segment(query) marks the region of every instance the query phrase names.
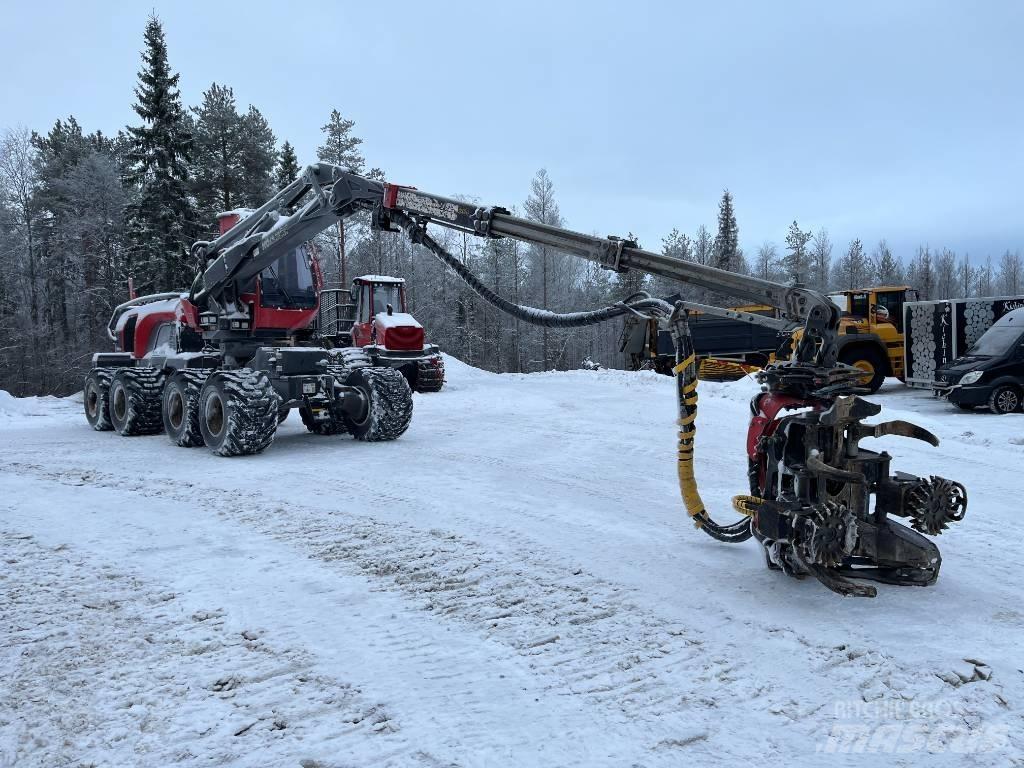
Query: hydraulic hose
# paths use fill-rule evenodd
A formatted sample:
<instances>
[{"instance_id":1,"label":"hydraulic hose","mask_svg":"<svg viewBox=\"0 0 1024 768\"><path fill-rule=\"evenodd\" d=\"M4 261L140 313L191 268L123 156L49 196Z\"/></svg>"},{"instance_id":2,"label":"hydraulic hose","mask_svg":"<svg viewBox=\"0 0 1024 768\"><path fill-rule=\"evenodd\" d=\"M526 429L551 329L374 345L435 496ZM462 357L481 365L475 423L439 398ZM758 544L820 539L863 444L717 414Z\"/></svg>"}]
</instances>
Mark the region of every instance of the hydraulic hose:
<instances>
[{"instance_id":1,"label":"hydraulic hose","mask_svg":"<svg viewBox=\"0 0 1024 768\"><path fill-rule=\"evenodd\" d=\"M676 380L678 411L678 436L677 469L680 491L686 511L693 519L696 526L713 538L728 543L741 543L752 536L751 517L744 517L732 524L723 526L715 522L707 512L699 492L694 470L695 441L698 393L697 360L684 310L677 310L672 317L672 334L675 347L676 364L673 370Z\"/></svg>"},{"instance_id":2,"label":"hydraulic hose","mask_svg":"<svg viewBox=\"0 0 1024 768\"><path fill-rule=\"evenodd\" d=\"M408 215L398 210L392 210L390 214L392 221L403 227L412 241L425 247L441 261L450 268L479 296L500 310L529 324L555 328L573 328L594 325L628 314L642 315L646 312L667 316L673 309L671 304L643 293L635 294L615 304L589 311L565 313L557 313L538 308L516 304L502 297L489 288L464 265L435 240Z\"/></svg>"},{"instance_id":3,"label":"hydraulic hose","mask_svg":"<svg viewBox=\"0 0 1024 768\"><path fill-rule=\"evenodd\" d=\"M731 525L719 525L708 514L699 493L693 467L697 408L697 362L686 318L686 310L642 292L635 293L616 304L584 312L556 313L511 302L491 290L461 262L430 236L422 226L402 211L392 210L391 220L403 227L412 241L423 246L457 274L475 293L500 310L527 323L547 327L566 328L590 326L628 314L643 315L644 311L655 317L671 317L672 333L675 344L676 365L673 369L676 381L679 419L677 470L681 495L686 509L698 528L717 540L729 543L738 543L752 537L751 518L746 516Z\"/></svg>"}]
</instances>

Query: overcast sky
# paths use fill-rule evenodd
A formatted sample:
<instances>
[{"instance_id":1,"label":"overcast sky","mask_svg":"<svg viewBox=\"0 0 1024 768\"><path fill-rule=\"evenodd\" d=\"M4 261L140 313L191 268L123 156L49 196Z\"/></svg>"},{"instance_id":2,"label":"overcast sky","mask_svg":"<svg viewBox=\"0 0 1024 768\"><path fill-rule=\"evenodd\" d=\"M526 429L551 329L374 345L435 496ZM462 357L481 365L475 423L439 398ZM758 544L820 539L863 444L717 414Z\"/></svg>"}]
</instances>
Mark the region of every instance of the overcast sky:
<instances>
[{"instance_id":1,"label":"overcast sky","mask_svg":"<svg viewBox=\"0 0 1024 768\"><path fill-rule=\"evenodd\" d=\"M673 226L690 233L703 223L713 230L718 199L727 186L735 196L741 243L749 255L766 239L781 244L794 217L804 229L828 228L839 249L858 236L871 248L883 236L906 258L920 241L970 252L976 258L1024 246L1021 206L1024 181L1024 102L1021 98L1024 4L1016 2L714 2L398 2L215 2L92 3L47 1L4 3L4 44L0 48L0 129L20 124L42 131L72 113L86 129L112 133L136 119L131 107L146 18L153 6L165 26L171 66L180 73L184 101L193 106L213 81L233 87L241 108L252 102L266 115L279 140L292 141L302 162L312 161L331 108L355 120L368 163L385 169L389 179L439 193L470 195L490 204L520 205L537 168L547 168L568 226L599 234L638 234L644 246L656 249Z\"/></svg>"}]
</instances>

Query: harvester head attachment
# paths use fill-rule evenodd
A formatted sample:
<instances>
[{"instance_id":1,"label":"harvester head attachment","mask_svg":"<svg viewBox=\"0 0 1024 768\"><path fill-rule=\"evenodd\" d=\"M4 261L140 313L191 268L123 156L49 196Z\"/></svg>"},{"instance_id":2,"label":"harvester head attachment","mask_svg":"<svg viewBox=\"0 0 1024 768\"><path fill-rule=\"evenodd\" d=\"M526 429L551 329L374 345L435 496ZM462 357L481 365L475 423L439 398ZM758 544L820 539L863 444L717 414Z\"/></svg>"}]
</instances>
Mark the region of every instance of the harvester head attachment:
<instances>
[{"instance_id":1,"label":"harvester head attachment","mask_svg":"<svg viewBox=\"0 0 1024 768\"><path fill-rule=\"evenodd\" d=\"M938 534L951 522L963 519L967 495L961 484L939 477L921 478L903 473L890 474L890 454L860 448L862 438L892 435L909 437L937 445L938 439L925 429L901 420L867 425L862 420L879 414L881 406L858 397L842 370L827 377L807 367L786 366L761 374L767 390L752 401L753 418L748 435L751 494L760 500L753 511L752 529L766 550L769 565L796 576L812 575L835 592L846 595L874 596L876 589L850 581L849 577L906 585L927 585L936 581L941 560L937 547L921 533ZM914 530L894 520L890 516L910 518Z\"/></svg>"}]
</instances>

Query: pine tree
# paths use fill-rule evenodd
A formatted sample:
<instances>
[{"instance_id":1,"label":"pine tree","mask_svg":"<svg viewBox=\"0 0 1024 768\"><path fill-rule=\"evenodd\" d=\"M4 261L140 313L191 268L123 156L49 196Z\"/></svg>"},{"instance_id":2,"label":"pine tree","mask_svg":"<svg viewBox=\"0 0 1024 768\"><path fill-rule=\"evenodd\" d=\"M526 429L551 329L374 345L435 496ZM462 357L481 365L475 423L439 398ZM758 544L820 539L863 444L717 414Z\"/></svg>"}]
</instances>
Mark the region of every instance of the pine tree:
<instances>
[{"instance_id":1,"label":"pine tree","mask_svg":"<svg viewBox=\"0 0 1024 768\"><path fill-rule=\"evenodd\" d=\"M553 226L562 226L562 219L558 205L554 197L554 186L545 169L541 168L531 181L531 192L524 204L526 217L532 221ZM550 309L550 295L556 266L553 251L546 246L534 246L530 248L532 281L539 289L542 309ZM551 360L550 347L551 335L546 325L542 330L542 370L548 370Z\"/></svg>"},{"instance_id":2,"label":"pine tree","mask_svg":"<svg viewBox=\"0 0 1024 768\"><path fill-rule=\"evenodd\" d=\"M907 270L907 282L913 287L917 289L921 300L929 300L934 299L935 273L932 255L929 246L919 246L916 253Z\"/></svg>"},{"instance_id":3,"label":"pine tree","mask_svg":"<svg viewBox=\"0 0 1024 768\"><path fill-rule=\"evenodd\" d=\"M1007 295L1019 295L1024 288L1024 266L1019 252L1007 250L1000 260L998 276L1001 293Z\"/></svg>"},{"instance_id":4,"label":"pine tree","mask_svg":"<svg viewBox=\"0 0 1024 768\"><path fill-rule=\"evenodd\" d=\"M326 136L325 143L317 149L318 160L337 165L351 172L362 174L365 160L358 150L363 140L353 135L354 121L342 117L338 110L333 109L328 123L320 128ZM344 221L337 224L339 274L341 285L345 285L347 281L346 264L345 229Z\"/></svg>"},{"instance_id":5,"label":"pine tree","mask_svg":"<svg viewBox=\"0 0 1024 768\"><path fill-rule=\"evenodd\" d=\"M178 88L179 74L171 72L162 25L156 16L150 16L146 26L142 68L138 73L139 83L135 90L137 102L133 107L143 124L127 128L132 145L128 154L131 178L137 188L137 200L128 213L134 266L142 288L161 287L166 290L187 286L193 270L187 256L195 231L195 220L188 192L189 173L188 169L192 140L188 117L182 105Z\"/></svg>"},{"instance_id":6,"label":"pine tree","mask_svg":"<svg viewBox=\"0 0 1024 768\"><path fill-rule=\"evenodd\" d=\"M811 237L811 233L801 231L795 219L789 228L786 238L786 244L789 251L783 258L783 263L787 277L792 281L800 283L806 280L808 272L808 256L807 245Z\"/></svg>"},{"instance_id":7,"label":"pine tree","mask_svg":"<svg viewBox=\"0 0 1024 768\"><path fill-rule=\"evenodd\" d=\"M363 140L353 135L354 121L343 118L336 108L331 113L329 122L320 129L326 136L325 143L318 148L318 157L321 161L330 163L340 166L353 173L363 173L365 160L358 150Z\"/></svg>"},{"instance_id":8,"label":"pine tree","mask_svg":"<svg viewBox=\"0 0 1024 768\"><path fill-rule=\"evenodd\" d=\"M300 170L296 154L293 145L285 140L279 153L277 165L275 171L275 184L279 190L297 179Z\"/></svg>"},{"instance_id":9,"label":"pine tree","mask_svg":"<svg viewBox=\"0 0 1024 768\"><path fill-rule=\"evenodd\" d=\"M820 291L827 290L831 274L831 257L833 246L826 228L821 228L813 237L811 242L810 265L809 269L811 286Z\"/></svg>"},{"instance_id":10,"label":"pine tree","mask_svg":"<svg viewBox=\"0 0 1024 768\"><path fill-rule=\"evenodd\" d=\"M881 239L877 245L874 256L878 281L882 285L895 286L901 284L904 280L903 267L900 261L895 258L885 239Z\"/></svg>"},{"instance_id":11,"label":"pine tree","mask_svg":"<svg viewBox=\"0 0 1024 768\"><path fill-rule=\"evenodd\" d=\"M838 287L844 290L852 290L867 287L872 280L873 269L870 260L865 253L861 239L857 238L850 242L848 249L844 256L840 259L836 277Z\"/></svg>"},{"instance_id":12,"label":"pine tree","mask_svg":"<svg viewBox=\"0 0 1024 768\"><path fill-rule=\"evenodd\" d=\"M979 270L971 266L969 254L965 253L957 268L958 298L973 297Z\"/></svg>"}]
</instances>

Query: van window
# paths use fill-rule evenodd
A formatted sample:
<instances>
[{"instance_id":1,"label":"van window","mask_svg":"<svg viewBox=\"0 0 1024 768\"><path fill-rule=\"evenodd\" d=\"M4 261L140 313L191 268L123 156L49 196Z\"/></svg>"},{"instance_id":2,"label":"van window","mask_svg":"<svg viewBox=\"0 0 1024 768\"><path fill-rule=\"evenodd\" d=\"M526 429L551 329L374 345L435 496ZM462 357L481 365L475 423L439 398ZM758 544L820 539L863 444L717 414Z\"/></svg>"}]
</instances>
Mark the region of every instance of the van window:
<instances>
[{"instance_id":1,"label":"van window","mask_svg":"<svg viewBox=\"0 0 1024 768\"><path fill-rule=\"evenodd\" d=\"M967 351L966 355L991 357L1003 355L1024 341L1019 325L1001 325L997 324L988 329Z\"/></svg>"}]
</instances>

